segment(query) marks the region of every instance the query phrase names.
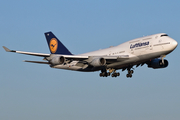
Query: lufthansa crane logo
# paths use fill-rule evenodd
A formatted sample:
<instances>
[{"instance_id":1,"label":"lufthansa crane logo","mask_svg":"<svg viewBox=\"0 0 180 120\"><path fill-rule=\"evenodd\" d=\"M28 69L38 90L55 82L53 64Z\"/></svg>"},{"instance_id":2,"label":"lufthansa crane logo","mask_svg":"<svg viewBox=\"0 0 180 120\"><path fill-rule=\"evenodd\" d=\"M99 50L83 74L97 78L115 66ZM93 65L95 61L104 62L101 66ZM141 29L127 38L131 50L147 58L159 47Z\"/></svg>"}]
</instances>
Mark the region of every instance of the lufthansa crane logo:
<instances>
[{"instance_id":1,"label":"lufthansa crane logo","mask_svg":"<svg viewBox=\"0 0 180 120\"><path fill-rule=\"evenodd\" d=\"M57 51L58 46L58 42L56 38L52 38L50 41L49 47L51 52L54 53Z\"/></svg>"}]
</instances>

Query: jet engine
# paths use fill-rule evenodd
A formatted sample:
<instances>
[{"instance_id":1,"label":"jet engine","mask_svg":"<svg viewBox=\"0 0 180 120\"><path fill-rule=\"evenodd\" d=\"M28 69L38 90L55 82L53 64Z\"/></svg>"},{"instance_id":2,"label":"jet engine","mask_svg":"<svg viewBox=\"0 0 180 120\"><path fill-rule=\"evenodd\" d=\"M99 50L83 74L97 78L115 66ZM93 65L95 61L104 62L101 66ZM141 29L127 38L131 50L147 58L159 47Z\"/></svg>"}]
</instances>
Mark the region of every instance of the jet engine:
<instances>
[{"instance_id":1,"label":"jet engine","mask_svg":"<svg viewBox=\"0 0 180 120\"><path fill-rule=\"evenodd\" d=\"M64 56L56 56L55 58L54 56L50 62L51 64L56 65L60 65L64 63L65 61L65 60Z\"/></svg>"},{"instance_id":2,"label":"jet engine","mask_svg":"<svg viewBox=\"0 0 180 120\"><path fill-rule=\"evenodd\" d=\"M103 58L97 58L93 59L90 63L90 65L95 66L93 67L98 67L102 66L106 64L106 60Z\"/></svg>"},{"instance_id":3,"label":"jet engine","mask_svg":"<svg viewBox=\"0 0 180 120\"><path fill-rule=\"evenodd\" d=\"M148 63L148 67L151 68L157 69L160 68L164 68L168 66L168 62L165 58L164 61L164 62L160 59L154 59L152 60Z\"/></svg>"}]
</instances>

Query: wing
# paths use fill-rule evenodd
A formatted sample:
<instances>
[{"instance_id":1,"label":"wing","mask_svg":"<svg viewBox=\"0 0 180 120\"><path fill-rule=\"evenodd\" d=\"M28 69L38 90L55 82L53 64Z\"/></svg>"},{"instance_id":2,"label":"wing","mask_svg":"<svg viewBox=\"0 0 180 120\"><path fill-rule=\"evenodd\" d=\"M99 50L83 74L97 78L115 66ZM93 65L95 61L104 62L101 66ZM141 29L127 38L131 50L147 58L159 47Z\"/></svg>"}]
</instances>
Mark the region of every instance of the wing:
<instances>
[{"instance_id":1,"label":"wing","mask_svg":"<svg viewBox=\"0 0 180 120\"><path fill-rule=\"evenodd\" d=\"M2 47L4 48L6 52L13 52L23 54L36 56L45 57L49 57L51 55L49 54L37 53L31 52L27 52L21 51L11 50L4 46Z\"/></svg>"},{"instance_id":2,"label":"wing","mask_svg":"<svg viewBox=\"0 0 180 120\"><path fill-rule=\"evenodd\" d=\"M49 54L39 53L29 52L21 51L11 50L4 46L2 47L4 48L6 52L13 52L23 54L35 56L43 57L46 59L44 60L49 60L45 58L51 57L49 58L52 58L58 56L62 56L68 60L75 60L82 61L91 62L93 59L98 58L104 58L107 62L107 64L109 64L113 62L122 61L129 59L129 55L125 55L113 56L89 56L73 55L69 55L53 54ZM26 62L36 63L45 64L50 64L49 62L35 61L31 61L25 60L27 61L23 61Z\"/></svg>"},{"instance_id":3,"label":"wing","mask_svg":"<svg viewBox=\"0 0 180 120\"><path fill-rule=\"evenodd\" d=\"M62 56L66 58L66 59L81 60L88 59L88 56L84 56L72 55L68 55L54 54L49 54L39 53L29 52L21 51L11 50L4 46L3 47L6 52L11 52L23 54L35 56L44 57L46 58L49 57L53 58L55 56ZM41 62L35 61L34 62L35 63L39 63ZM32 62L33 63L33 61L24 61L27 62Z\"/></svg>"},{"instance_id":4,"label":"wing","mask_svg":"<svg viewBox=\"0 0 180 120\"><path fill-rule=\"evenodd\" d=\"M51 58L53 58L55 56L62 56L68 60L72 60L85 61L89 62L93 60L93 59L100 58L104 58L106 61L110 63L116 61L116 62L119 61L123 61L129 59L129 55L125 55L113 56L88 56L74 55L61 55L57 54L59 55L55 54L51 54Z\"/></svg>"}]
</instances>

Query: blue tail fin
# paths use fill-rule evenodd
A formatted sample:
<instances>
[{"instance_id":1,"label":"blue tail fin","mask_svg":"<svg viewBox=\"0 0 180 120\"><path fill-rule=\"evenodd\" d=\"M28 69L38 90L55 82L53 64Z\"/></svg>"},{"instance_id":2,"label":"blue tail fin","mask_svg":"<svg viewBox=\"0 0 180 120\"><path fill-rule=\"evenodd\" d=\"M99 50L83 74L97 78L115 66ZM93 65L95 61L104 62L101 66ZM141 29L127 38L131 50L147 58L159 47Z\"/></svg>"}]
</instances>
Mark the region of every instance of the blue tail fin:
<instances>
[{"instance_id":1,"label":"blue tail fin","mask_svg":"<svg viewBox=\"0 0 180 120\"><path fill-rule=\"evenodd\" d=\"M68 55L72 55L72 53L64 46L52 32L46 32L45 34L44 32L48 45L48 46L50 50L51 54L59 54Z\"/></svg>"}]
</instances>

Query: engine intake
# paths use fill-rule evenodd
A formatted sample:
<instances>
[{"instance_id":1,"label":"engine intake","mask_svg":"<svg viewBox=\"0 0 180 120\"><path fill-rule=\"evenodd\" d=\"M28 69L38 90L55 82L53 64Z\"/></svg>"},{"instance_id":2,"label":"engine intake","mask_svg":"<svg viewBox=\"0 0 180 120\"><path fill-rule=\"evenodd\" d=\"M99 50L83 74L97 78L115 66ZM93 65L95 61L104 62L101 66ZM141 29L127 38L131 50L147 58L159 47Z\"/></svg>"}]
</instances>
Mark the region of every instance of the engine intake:
<instances>
[{"instance_id":1,"label":"engine intake","mask_svg":"<svg viewBox=\"0 0 180 120\"><path fill-rule=\"evenodd\" d=\"M164 65L161 59L154 59L152 60L148 63L148 67L151 68L157 69L160 68L164 68L168 66L168 62L165 58L164 61Z\"/></svg>"},{"instance_id":2,"label":"engine intake","mask_svg":"<svg viewBox=\"0 0 180 120\"><path fill-rule=\"evenodd\" d=\"M56 65L60 65L64 63L65 61L65 60L64 56L56 56L55 58L54 56L50 62L51 64Z\"/></svg>"},{"instance_id":3,"label":"engine intake","mask_svg":"<svg viewBox=\"0 0 180 120\"><path fill-rule=\"evenodd\" d=\"M95 66L93 67L97 67L104 66L106 64L106 60L103 58L97 58L93 59L90 63L90 65Z\"/></svg>"}]
</instances>

